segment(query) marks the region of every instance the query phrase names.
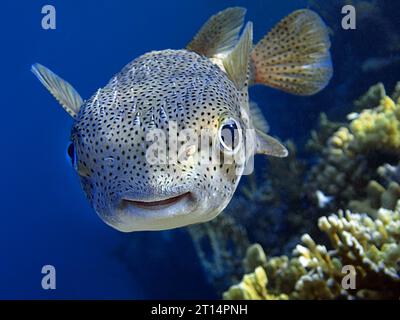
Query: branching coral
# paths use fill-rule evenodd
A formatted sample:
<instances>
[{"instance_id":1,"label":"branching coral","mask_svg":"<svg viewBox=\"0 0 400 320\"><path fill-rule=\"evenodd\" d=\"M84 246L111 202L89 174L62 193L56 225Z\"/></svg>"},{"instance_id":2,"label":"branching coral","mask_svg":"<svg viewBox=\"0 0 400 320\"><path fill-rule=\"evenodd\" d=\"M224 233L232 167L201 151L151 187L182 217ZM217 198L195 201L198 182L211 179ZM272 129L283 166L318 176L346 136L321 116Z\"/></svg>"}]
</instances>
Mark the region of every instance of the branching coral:
<instances>
[{"instance_id":1,"label":"branching coral","mask_svg":"<svg viewBox=\"0 0 400 320\"><path fill-rule=\"evenodd\" d=\"M400 104L400 83L399 81L396 85L394 90L391 96L394 101L398 104Z\"/></svg>"},{"instance_id":2,"label":"branching coral","mask_svg":"<svg viewBox=\"0 0 400 320\"><path fill-rule=\"evenodd\" d=\"M311 137L306 145L307 149L313 152L318 152L322 151L325 146L327 141L332 135L335 132L340 128L345 126L347 124L335 122L330 121L325 113L321 113L318 126L318 130L311 130Z\"/></svg>"},{"instance_id":3,"label":"branching coral","mask_svg":"<svg viewBox=\"0 0 400 320\"><path fill-rule=\"evenodd\" d=\"M368 214L373 217L375 217L379 208L394 209L397 201L400 197L400 186L397 182L391 181L386 188L376 181L371 179L366 189L367 193L367 197L362 200L351 200L349 203L349 209L359 212L363 212Z\"/></svg>"},{"instance_id":4,"label":"branching coral","mask_svg":"<svg viewBox=\"0 0 400 320\"><path fill-rule=\"evenodd\" d=\"M222 214L215 219L207 223L190 226L188 229L193 241L196 250L208 278L211 283L213 283L217 290L220 291L239 279L240 275L243 271L240 261L240 259L244 254L249 243L247 236L246 230L230 216L226 214Z\"/></svg>"},{"instance_id":5,"label":"branching coral","mask_svg":"<svg viewBox=\"0 0 400 320\"><path fill-rule=\"evenodd\" d=\"M319 189L327 195L335 197L329 209L334 210L341 208L349 208L349 201L357 201L366 197L371 180L378 180L377 168L385 163L397 163L400 158L400 105L388 96L384 96L379 102L379 105L371 109L366 109L354 117L348 127L340 127L327 141L318 164L312 168L308 176L308 183L306 188L311 196ZM385 92L381 84L373 87L365 97L358 100L358 105L364 104L368 106Z\"/></svg>"},{"instance_id":6,"label":"branching coral","mask_svg":"<svg viewBox=\"0 0 400 320\"><path fill-rule=\"evenodd\" d=\"M318 223L319 229L328 236L333 250L329 250L323 245L319 245L306 233L302 238L303 244L296 247L293 258L284 257L266 258L260 245L253 245L248 249L245 263L247 267L255 268L256 272L246 275L241 283L230 288L224 295L224 299L249 299L255 297L257 291L257 298L266 299L322 299L385 298L398 299L400 295L400 200L395 210L379 209L376 219L371 219L368 215L341 211L336 215L320 218ZM354 286L346 286L345 281L346 270L350 270L350 275L355 277Z\"/></svg>"},{"instance_id":7,"label":"branching coral","mask_svg":"<svg viewBox=\"0 0 400 320\"><path fill-rule=\"evenodd\" d=\"M354 138L350 146L352 148L357 152L380 152L397 155L400 153L400 105L396 104L390 97L386 96L381 101L379 106L373 109L367 109L361 112L358 118L353 121L350 126Z\"/></svg>"},{"instance_id":8,"label":"branching coral","mask_svg":"<svg viewBox=\"0 0 400 320\"><path fill-rule=\"evenodd\" d=\"M242 281L237 285L231 287L228 291L224 293L223 298L227 300L287 300L288 296L284 294L278 296L268 293L267 289L268 279L265 270L261 267L257 267L253 273L245 275Z\"/></svg>"},{"instance_id":9,"label":"branching coral","mask_svg":"<svg viewBox=\"0 0 400 320\"><path fill-rule=\"evenodd\" d=\"M325 147L322 151L322 155L318 164L311 169L308 178L308 184L306 189L310 191L310 195L314 195L318 189L330 196L334 196L338 206L342 205L343 201L347 201L354 198L355 192L354 187L361 183L367 183L369 177L364 178L364 168L366 165L364 158L356 158L352 152L347 148L354 138L347 128L341 126L328 140Z\"/></svg>"},{"instance_id":10,"label":"branching coral","mask_svg":"<svg viewBox=\"0 0 400 320\"><path fill-rule=\"evenodd\" d=\"M285 203L291 204L299 200L298 186L302 184L304 180L305 169L305 165L304 161L299 160L297 156L297 149L292 140L288 140L285 144L289 152L288 158L273 158L275 157L268 158L268 164L267 169L264 173L264 178L269 181L273 192L273 198L276 203L280 203L282 199L285 199ZM289 180L292 183L288 183Z\"/></svg>"},{"instance_id":11,"label":"branching coral","mask_svg":"<svg viewBox=\"0 0 400 320\"><path fill-rule=\"evenodd\" d=\"M356 111L361 111L364 109L369 109L374 108L379 105L382 99L386 97L386 91L384 85L381 83L377 83L379 84L374 85L369 88L367 92L354 102L355 110Z\"/></svg>"},{"instance_id":12,"label":"branching coral","mask_svg":"<svg viewBox=\"0 0 400 320\"><path fill-rule=\"evenodd\" d=\"M291 154L288 159L268 159L262 179L253 175L246 178L247 183L239 189L239 193L220 217L210 223L191 227L191 233L197 250L211 282L219 289L228 287L239 280L243 273L247 273L240 284L234 286L224 294L224 298L259 299L302 299L399 298L399 231L399 207L395 207L400 197L400 166L395 167L400 161L400 83L391 98L386 95L383 85L378 84L356 103L360 108L362 104L373 108L350 114L348 124L330 122L325 115L321 115L319 131L313 134L309 146L314 150L317 161L308 172L304 161L298 159L295 144L286 142ZM344 276L342 272L345 265L354 265L357 289L344 289L341 282ZM284 255L266 259L263 248L271 255L286 254L296 247L293 258ZM329 236L332 249L328 249L319 229ZM261 244L248 248L244 265L241 261L249 242ZM326 206L321 205L318 193L325 197ZM340 209L345 209L336 215L325 216ZM319 218L318 229L312 222ZM382 292L383 285L389 289ZM301 237L303 244L298 246Z\"/></svg>"},{"instance_id":13,"label":"branching coral","mask_svg":"<svg viewBox=\"0 0 400 320\"><path fill-rule=\"evenodd\" d=\"M328 235L335 252L332 256L336 257L342 264L351 265L355 267L356 273L356 288L350 292L361 298L368 297L377 297L394 298L398 299L400 296L400 202L398 202L395 210L379 209L376 219L371 219L367 214L353 214L348 211L344 212L339 212L339 216L333 215L329 216L328 218L324 217L319 220L319 228Z\"/></svg>"}]
</instances>

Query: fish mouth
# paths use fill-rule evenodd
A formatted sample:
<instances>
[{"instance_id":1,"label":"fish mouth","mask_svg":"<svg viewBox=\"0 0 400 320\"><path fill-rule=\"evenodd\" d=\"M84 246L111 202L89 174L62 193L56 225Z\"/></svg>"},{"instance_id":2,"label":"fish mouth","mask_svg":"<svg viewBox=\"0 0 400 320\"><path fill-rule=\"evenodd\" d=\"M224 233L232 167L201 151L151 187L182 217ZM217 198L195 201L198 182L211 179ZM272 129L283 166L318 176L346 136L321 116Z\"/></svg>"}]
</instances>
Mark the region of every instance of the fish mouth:
<instances>
[{"instance_id":1,"label":"fish mouth","mask_svg":"<svg viewBox=\"0 0 400 320\"><path fill-rule=\"evenodd\" d=\"M191 193L189 192L185 192L185 193L166 198L165 199L152 201L148 200L136 200L127 198L123 198L121 201L121 208L125 208L129 206L133 206L141 209L150 210L159 210L167 208L184 200L191 197Z\"/></svg>"},{"instance_id":2,"label":"fish mouth","mask_svg":"<svg viewBox=\"0 0 400 320\"><path fill-rule=\"evenodd\" d=\"M214 204L207 195L195 190L182 190L182 192L164 193L151 192L147 193L135 192L125 194L115 201L113 206L107 211L98 211L98 213L106 224L122 232L147 231L152 231L165 230L177 228L208 221L218 215L225 207L230 198L221 201L217 200L217 205L212 205Z\"/></svg>"},{"instance_id":3,"label":"fish mouth","mask_svg":"<svg viewBox=\"0 0 400 320\"><path fill-rule=\"evenodd\" d=\"M183 226L194 223L195 216L192 214L198 205L195 195L191 192L185 192L183 193L159 197L155 197L149 196L134 198L127 196L122 197L114 212L114 219L109 222L113 227L123 232L161 230L169 229Z\"/></svg>"}]
</instances>

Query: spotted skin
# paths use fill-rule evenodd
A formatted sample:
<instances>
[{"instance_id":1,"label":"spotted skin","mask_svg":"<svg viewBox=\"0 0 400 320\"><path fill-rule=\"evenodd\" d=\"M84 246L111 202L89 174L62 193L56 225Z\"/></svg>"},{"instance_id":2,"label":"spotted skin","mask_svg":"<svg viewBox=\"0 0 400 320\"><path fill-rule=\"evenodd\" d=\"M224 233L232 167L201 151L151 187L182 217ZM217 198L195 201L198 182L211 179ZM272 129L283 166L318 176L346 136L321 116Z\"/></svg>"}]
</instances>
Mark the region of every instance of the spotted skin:
<instances>
[{"instance_id":1,"label":"spotted skin","mask_svg":"<svg viewBox=\"0 0 400 320\"><path fill-rule=\"evenodd\" d=\"M167 135L170 121L177 123L177 131L193 128L199 136L202 129L211 129L215 138L222 118L235 118L244 129L248 124L248 119L242 119L242 105L247 103L247 93L239 92L221 69L206 58L195 53L184 50L165 50L145 54L130 63L107 84L82 105L73 126L71 139L75 145L81 182L88 198L96 211L106 222L123 230L127 225L122 213L115 214L118 201L126 195L136 199L144 198L154 200L167 196L189 191L197 204L195 210L200 211L193 223L211 219L229 202L234 192L240 176L235 173L242 168L233 160L231 164L210 164L206 166L199 161L188 165L183 163L156 165L149 164L146 158L146 151L152 142L146 140L146 134L154 128L163 129ZM217 149L211 152L221 152Z\"/></svg>"}]
</instances>

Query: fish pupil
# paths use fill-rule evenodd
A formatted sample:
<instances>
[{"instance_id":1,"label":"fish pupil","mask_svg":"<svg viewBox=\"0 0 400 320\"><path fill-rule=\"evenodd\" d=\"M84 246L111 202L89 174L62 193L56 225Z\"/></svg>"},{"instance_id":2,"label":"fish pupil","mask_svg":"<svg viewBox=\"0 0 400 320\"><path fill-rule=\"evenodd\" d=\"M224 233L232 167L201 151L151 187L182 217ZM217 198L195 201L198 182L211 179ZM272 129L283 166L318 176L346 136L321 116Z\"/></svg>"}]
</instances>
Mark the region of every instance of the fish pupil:
<instances>
[{"instance_id":1,"label":"fish pupil","mask_svg":"<svg viewBox=\"0 0 400 320\"><path fill-rule=\"evenodd\" d=\"M73 142L70 142L67 149L67 153L73 166L75 166L76 160L76 156L75 147Z\"/></svg>"},{"instance_id":2,"label":"fish pupil","mask_svg":"<svg viewBox=\"0 0 400 320\"><path fill-rule=\"evenodd\" d=\"M231 123L224 124L222 128L222 132L221 136L222 140L225 144L227 146L232 150L235 148L235 141L236 143L235 135L237 131L236 130L238 129L236 124L235 122L231 122Z\"/></svg>"}]
</instances>

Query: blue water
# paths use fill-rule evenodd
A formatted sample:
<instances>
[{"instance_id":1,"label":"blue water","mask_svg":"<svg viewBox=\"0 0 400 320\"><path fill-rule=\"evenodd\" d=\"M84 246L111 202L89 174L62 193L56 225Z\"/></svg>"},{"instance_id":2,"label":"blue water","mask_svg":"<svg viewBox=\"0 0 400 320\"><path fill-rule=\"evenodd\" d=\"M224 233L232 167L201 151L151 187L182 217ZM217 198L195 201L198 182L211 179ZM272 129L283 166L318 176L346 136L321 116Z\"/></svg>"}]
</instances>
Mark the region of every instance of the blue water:
<instances>
[{"instance_id":1,"label":"blue water","mask_svg":"<svg viewBox=\"0 0 400 320\"><path fill-rule=\"evenodd\" d=\"M0 298L49 299L75 298L128 299L163 298L217 298L211 285L207 283L204 272L198 260L190 238L184 229L162 232L119 233L104 224L90 207L80 187L78 179L66 158L66 150L72 120L30 72L31 63L40 62L71 82L83 98L87 98L98 88L102 86L129 61L152 49L183 48L209 16L229 6L240 5L248 8L247 19L254 21L254 39L260 39L274 24L293 10L306 6L306 1L278 1L256 0L252 1L198 0L106 1L102 0L72 1L6 1L1 4L2 16L0 20L1 48L1 113L0 246ZM288 101L300 102L280 92L261 87L252 90L252 94L266 108L273 132L283 139L297 135L297 130L309 130L318 116L317 110L311 107L304 116L304 110L293 107L289 110ZM57 11L57 30L43 30L41 26L41 9L44 4L53 4ZM55 265L57 274L57 290L43 290L41 286L41 267L48 264ZM296 121L302 114L305 125L297 126ZM282 109L272 111L270 106L280 104Z\"/></svg>"}]
</instances>

